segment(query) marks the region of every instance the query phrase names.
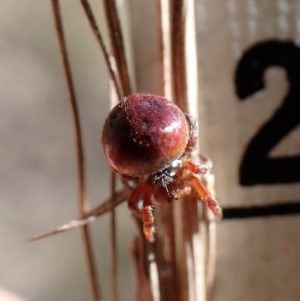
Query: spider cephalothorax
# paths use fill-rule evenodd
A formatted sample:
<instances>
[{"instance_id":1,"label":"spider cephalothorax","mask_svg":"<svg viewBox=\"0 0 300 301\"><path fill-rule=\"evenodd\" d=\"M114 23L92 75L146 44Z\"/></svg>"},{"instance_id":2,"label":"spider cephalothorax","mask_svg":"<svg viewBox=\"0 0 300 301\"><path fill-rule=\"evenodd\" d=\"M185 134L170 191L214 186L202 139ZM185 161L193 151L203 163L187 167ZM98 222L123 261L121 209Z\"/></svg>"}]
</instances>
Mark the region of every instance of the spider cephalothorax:
<instances>
[{"instance_id":1,"label":"spider cephalothorax","mask_svg":"<svg viewBox=\"0 0 300 301\"><path fill-rule=\"evenodd\" d=\"M138 183L127 200L129 208L133 214L143 219L145 236L149 240L153 240L153 227L154 221L152 200L162 203L174 202L181 197L193 186L199 194L201 201L206 203L217 218L221 217L221 209L201 181L199 175L206 174L211 167L209 159L204 165L195 164L190 158L189 153L195 149L197 144L197 122L189 115L183 114L181 110L172 102L160 96L144 93L139 93L124 98L109 114L104 125L101 140L105 156L113 169L127 179L138 178ZM143 200L142 211L137 207L139 200Z\"/></svg>"}]
</instances>

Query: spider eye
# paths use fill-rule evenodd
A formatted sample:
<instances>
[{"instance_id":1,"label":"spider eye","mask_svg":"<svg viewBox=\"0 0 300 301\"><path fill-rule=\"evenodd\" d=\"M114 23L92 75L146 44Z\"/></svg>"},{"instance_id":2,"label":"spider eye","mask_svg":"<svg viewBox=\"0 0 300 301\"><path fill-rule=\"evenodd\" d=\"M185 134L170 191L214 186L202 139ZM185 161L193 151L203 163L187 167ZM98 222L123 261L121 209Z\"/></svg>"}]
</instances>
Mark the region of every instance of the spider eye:
<instances>
[{"instance_id":1,"label":"spider eye","mask_svg":"<svg viewBox=\"0 0 300 301\"><path fill-rule=\"evenodd\" d=\"M189 128L185 117L181 110L172 102L161 96L144 93L139 93L128 96L117 105L109 114L104 125L101 140L104 153L109 163L113 169L122 174L130 176L139 176L153 173L169 165L176 159L182 155L186 147L189 136Z\"/></svg>"}]
</instances>

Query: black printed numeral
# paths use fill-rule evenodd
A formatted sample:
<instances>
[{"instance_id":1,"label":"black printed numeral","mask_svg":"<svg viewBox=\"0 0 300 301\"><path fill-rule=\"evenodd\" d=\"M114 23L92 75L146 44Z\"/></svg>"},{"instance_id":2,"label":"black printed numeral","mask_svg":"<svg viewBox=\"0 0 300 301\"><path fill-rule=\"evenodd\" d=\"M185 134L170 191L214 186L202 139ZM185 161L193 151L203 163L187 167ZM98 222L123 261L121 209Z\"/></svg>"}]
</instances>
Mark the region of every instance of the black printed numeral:
<instances>
[{"instance_id":1,"label":"black printed numeral","mask_svg":"<svg viewBox=\"0 0 300 301\"><path fill-rule=\"evenodd\" d=\"M235 75L235 84L236 92L240 100L245 100L254 93L265 88L263 75L266 69L272 66L279 66L285 69L289 86L288 92L281 105L272 116L258 131L248 144L242 158L240 166L239 175L240 184L244 186L263 184L270 184L300 182L300 156L287 156L275 158L270 158L268 153L276 146L280 140L296 127L300 122L300 48L296 46L293 42L285 42L273 40L257 44L245 52L238 63Z\"/></svg>"}]
</instances>

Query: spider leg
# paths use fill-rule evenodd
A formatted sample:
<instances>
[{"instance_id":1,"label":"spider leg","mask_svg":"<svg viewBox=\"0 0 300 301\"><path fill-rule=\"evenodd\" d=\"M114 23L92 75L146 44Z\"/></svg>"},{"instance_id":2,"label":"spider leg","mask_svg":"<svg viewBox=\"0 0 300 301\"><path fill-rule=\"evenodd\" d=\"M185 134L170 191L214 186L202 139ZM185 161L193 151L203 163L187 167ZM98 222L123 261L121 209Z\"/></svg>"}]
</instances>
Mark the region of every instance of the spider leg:
<instances>
[{"instance_id":1,"label":"spider leg","mask_svg":"<svg viewBox=\"0 0 300 301\"><path fill-rule=\"evenodd\" d=\"M189 137L188 142L186 146L185 152L190 152L196 149L197 148L198 134L198 124L196 120L193 116L189 114L185 114L186 120L188 124L189 128Z\"/></svg>"},{"instance_id":2,"label":"spider leg","mask_svg":"<svg viewBox=\"0 0 300 301\"><path fill-rule=\"evenodd\" d=\"M197 164L193 161L189 159L183 159L182 162L183 166L185 167L193 173L196 174L201 174L203 175L209 172L212 167L212 161L208 158L201 156L201 158L204 158L205 163L201 164Z\"/></svg>"},{"instance_id":3,"label":"spider leg","mask_svg":"<svg viewBox=\"0 0 300 301\"><path fill-rule=\"evenodd\" d=\"M142 218L143 212L137 206L138 203L140 199L140 196L145 193L146 189L146 184L145 182L141 182L132 192L128 198L127 201L128 207L132 214L137 217Z\"/></svg>"},{"instance_id":4,"label":"spider leg","mask_svg":"<svg viewBox=\"0 0 300 301\"><path fill-rule=\"evenodd\" d=\"M143 228L144 234L146 238L149 242L153 242L154 240L154 223L153 206L150 195L149 191L146 191L145 195L144 196L144 200L142 210Z\"/></svg>"},{"instance_id":5,"label":"spider leg","mask_svg":"<svg viewBox=\"0 0 300 301\"><path fill-rule=\"evenodd\" d=\"M217 219L220 219L222 216L222 210L221 208L215 199L214 199L209 191L202 182L199 177L196 176L192 174L188 174L188 179L192 184L198 193L200 197L202 202L206 204L208 207L214 214Z\"/></svg>"},{"instance_id":6,"label":"spider leg","mask_svg":"<svg viewBox=\"0 0 300 301\"><path fill-rule=\"evenodd\" d=\"M146 182L143 181L136 187L130 195L127 201L129 210L131 211L133 215L143 220L143 231L146 238L151 243L154 239L153 235L154 231L154 223L153 206L151 200L150 194L149 187ZM142 195L143 195L143 204L142 209L139 209L137 205Z\"/></svg>"}]
</instances>

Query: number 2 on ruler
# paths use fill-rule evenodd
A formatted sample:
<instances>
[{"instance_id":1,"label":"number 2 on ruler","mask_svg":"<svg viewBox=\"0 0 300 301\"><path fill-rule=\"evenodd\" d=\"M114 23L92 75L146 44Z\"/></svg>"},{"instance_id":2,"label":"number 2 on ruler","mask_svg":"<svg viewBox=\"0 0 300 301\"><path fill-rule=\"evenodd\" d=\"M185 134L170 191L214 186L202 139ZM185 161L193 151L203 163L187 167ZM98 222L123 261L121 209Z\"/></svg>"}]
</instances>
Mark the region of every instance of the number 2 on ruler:
<instances>
[{"instance_id":1,"label":"number 2 on ruler","mask_svg":"<svg viewBox=\"0 0 300 301\"><path fill-rule=\"evenodd\" d=\"M257 44L246 51L241 58L238 63L235 75L235 87L237 95L241 101L245 100L256 92L265 88L263 75L266 69L272 66L278 66L283 68L286 72L289 88L280 107L275 112L272 117L263 124L247 145L240 164L239 177L240 184L244 186L300 182L300 156L285 156L271 159L268 155L273 148L278 144L280 140L300 124L300 48L290 41L286 42L273 40Z\"/></svg>"}]
</instances>

